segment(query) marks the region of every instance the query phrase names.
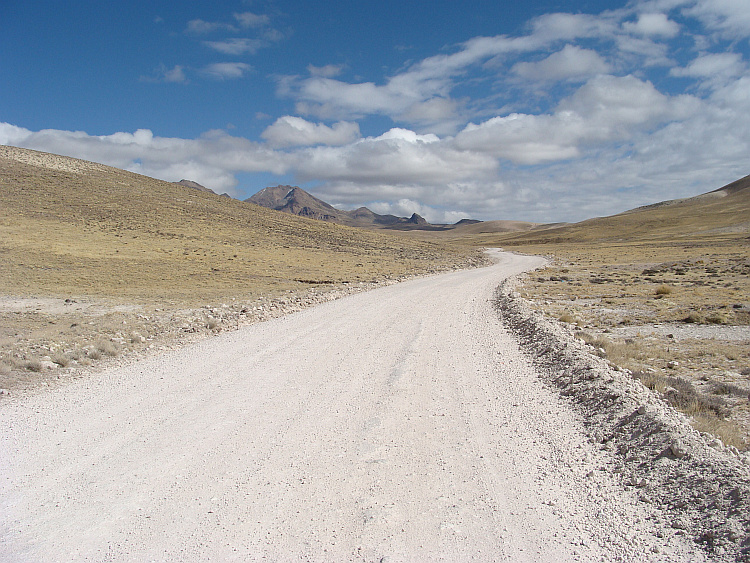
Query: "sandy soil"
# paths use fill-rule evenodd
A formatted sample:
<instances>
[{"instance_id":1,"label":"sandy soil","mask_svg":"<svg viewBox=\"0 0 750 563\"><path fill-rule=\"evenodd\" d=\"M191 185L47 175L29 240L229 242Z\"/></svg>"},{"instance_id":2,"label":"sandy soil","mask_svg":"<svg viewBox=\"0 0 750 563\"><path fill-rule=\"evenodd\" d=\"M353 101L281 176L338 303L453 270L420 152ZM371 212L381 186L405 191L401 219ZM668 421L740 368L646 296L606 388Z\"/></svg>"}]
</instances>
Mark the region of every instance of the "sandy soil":
<instances>
[{"instance_id":1,"label":"sandy soil","mask_svg":"<svg viewBox=\"0 0 750 563\"><path fill-rule=\"evenodd\" d=\"M495 287L505 278L541 264L540 258L501 254L496 266L418 279L364 293L228 333L38 393L4 396L0 405L0 555L3 561L387 561L592 561L701 561L705 554L659 502L645 502L639 488L627 486L623 475L609 470L618 454L592 439L584 414L543 379L545 372L502 323L495 309Z\"/></svg>"}]
</instances>

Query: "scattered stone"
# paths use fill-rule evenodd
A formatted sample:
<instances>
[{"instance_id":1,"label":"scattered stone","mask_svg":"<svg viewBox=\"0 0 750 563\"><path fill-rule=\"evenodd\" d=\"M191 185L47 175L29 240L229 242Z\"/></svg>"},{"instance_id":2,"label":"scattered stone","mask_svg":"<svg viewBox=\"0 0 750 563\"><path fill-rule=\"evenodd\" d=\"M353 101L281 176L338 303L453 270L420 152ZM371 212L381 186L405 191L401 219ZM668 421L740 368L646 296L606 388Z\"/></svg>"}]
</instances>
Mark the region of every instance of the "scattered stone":
<instances>
[{"instance_id":1,"label":"scattered stone","mask_svg":"<svg viewBox=\"0 0 750 563\"><path fill-rule=\"evenodd\" d=\"M670 450L673 456L679 459L684 458L687 454L687 450L685 446L681 440L677 439L677 440L673 441L670 446Z\"/></svg>"}]
</instances>

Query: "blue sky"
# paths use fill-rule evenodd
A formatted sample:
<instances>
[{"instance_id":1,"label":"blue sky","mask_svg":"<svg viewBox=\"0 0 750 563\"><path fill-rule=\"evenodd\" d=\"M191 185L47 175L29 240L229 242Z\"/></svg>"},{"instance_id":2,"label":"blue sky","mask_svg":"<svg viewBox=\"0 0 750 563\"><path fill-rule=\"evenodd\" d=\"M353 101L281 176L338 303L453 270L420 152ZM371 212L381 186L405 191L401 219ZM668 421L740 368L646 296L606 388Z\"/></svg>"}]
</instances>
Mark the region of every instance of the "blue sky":
<instances>
[{"instance_id":1,"label":"blue sky","mask_svg":"<svg viewBox=\"0 0 750 563\"><path fill-rule=\"evenodd\" d=\"M416 211L434 222L453 222L462 218L572 221L619 212L636 206L709 191L750 173L750 0L537 1L382 1L376 2L225 1L73 2L4 0L0 12L0 143L83 158L171 181L187 178L243 200L267 185L296 184L345 209L366 205L377 212L407 215Z\"/></svg>"}]
</instances>

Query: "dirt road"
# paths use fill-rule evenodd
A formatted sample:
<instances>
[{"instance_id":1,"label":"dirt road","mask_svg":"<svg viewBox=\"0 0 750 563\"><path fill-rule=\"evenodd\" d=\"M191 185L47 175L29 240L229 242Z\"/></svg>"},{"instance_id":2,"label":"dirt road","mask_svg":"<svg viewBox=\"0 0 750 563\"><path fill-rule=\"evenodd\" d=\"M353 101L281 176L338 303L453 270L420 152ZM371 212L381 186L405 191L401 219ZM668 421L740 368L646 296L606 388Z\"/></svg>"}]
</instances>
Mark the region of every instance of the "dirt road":
<instances>
[{"instance_id":1,"label":"dirt road","mask_svg":"<svg viewBox=\"0 0 750 563\"><path fill-rule=\"evenodd\" d=\"M701 555L681 536L662 528L656 508L639 501L602 468L606 453L586 440L576 415L557 393L544 386L510 335L504 331L490 301L501 279L538 265L541 259L501 254L496 266L410 281L332 302L279 319L252 326L29 397L3 399L0 410L0 559L6 561L436 561L701 560Z\"/></svg>"}]
</instances>

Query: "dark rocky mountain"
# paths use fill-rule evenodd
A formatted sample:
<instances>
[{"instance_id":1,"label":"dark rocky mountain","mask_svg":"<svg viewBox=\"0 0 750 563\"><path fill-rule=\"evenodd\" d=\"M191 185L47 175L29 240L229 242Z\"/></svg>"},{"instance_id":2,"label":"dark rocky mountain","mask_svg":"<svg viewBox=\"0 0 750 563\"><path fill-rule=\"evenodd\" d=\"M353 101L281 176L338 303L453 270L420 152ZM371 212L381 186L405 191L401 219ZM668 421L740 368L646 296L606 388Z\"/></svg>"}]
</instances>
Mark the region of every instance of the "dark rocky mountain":
<instances>
[{"instance_id":1,"label":"dark rocky mountain","mask_svg":"<svg viewBox=\"0 0 750 563\"><path fill-rule=\"evenodd\" d=\"M266 187L245 201L268 208L296 215L358 227L383 228L402 230L439 230L453 228L453 225L432 225L419 215L415 213L409 218L378 214L365 207L361 207L351 211L337 209L325 202L315 197L299 187L284 185Z\"/></svg>"}]
</instances>

